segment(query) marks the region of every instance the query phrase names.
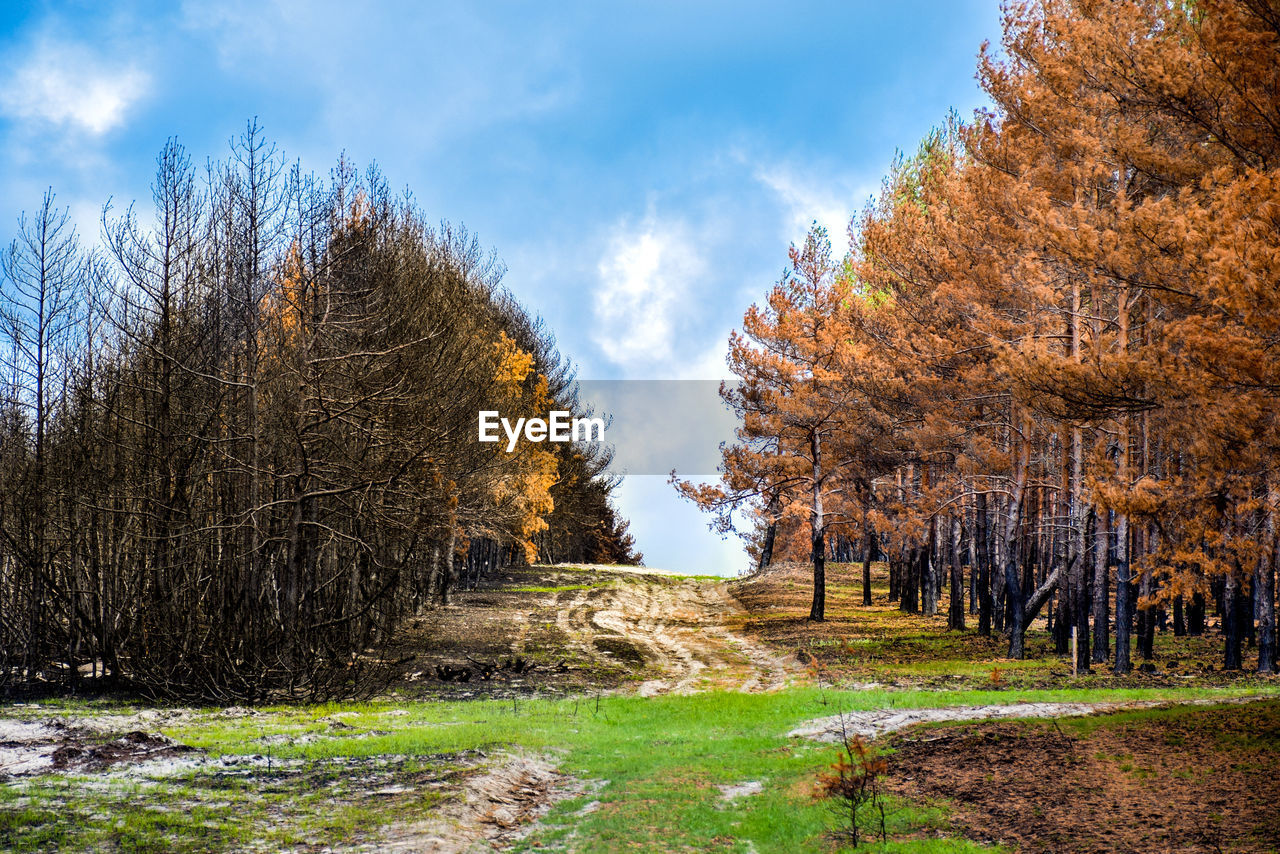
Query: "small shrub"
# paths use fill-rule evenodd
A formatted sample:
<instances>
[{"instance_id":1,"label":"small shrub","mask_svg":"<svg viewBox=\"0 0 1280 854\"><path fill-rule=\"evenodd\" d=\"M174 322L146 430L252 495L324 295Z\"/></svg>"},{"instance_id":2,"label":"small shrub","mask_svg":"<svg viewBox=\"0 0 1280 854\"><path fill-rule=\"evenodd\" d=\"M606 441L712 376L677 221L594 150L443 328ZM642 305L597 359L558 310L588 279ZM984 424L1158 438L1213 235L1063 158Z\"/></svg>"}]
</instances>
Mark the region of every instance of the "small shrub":
<instances>
[{"instance_id":1,"label":"small shrub","mask_svg":"<svg viewBox=\"0 0 1280 854\"><path fill-rule=\"evenodd\" d=\"M848 840L851 845L858 846L860 838L859 815L868 806L878 819L878 834L882 841L886 840L885 814L880 789L880 779L887 770L887 762L882 758L873 754L864 741L856 735L844 734L841 740L842 750L828 772L820 773L813 795L815 799L828 802L834 815L842 826L833 835Z\"/></svg>"}]
</instances>

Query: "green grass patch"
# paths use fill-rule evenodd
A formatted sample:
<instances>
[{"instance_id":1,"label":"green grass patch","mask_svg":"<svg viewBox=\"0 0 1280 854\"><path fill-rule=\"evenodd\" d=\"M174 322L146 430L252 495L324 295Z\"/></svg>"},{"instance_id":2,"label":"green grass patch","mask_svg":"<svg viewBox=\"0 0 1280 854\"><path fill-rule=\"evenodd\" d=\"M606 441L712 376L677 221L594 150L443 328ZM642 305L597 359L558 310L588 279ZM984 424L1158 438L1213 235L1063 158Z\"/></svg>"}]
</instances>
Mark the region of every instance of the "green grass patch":
<instances>
[{"instance_id":1,"label":"green grass patch","mask_svg":"<svg viewBox=\"0 0 1280 854\"><path fill-rule=\"evenodd\" d=\"M248 846L324 845L376 840L378 827L398 819L417 818L439 798L420 783L449 773L452 757L471 751L529 750L557 756L561 769L589 785L586 794L558 804L518 851L571 844L584 853L624 850L829 851L830 812L810 796L816 775L835 759L834 747L786 737L787 732L803 721L844 711L1037 701L1191 700L1276 691L1191 689L935 691L842 691L806 686L769 694L722 692L651 698L616 696L393 704L385 702L273 708L234 718L210 709L162 731L215 757L271 756L278 770L241 777L208 771L120 786L47 776L0 785L0 834L14 850L201 850ZM887 808L891 845L872 849L905 852L990 850L954 836L942 807L890 801ZM406 780L408 792L400 798L373 798L368 790ZM720 787L759 782L760 792L727 800ZM1105 720L1139 723L1166 710L1138 710ZM1060 726L1085 730L1100 719L1068 718ZM45 715L66 710L52 704L38 709Z\"/></svg>"},{"instance_id":2,"label":"green grass patch","mask_svg":"<svg viewBox=\"0 0 1280 854\"><path fill-rule=\"evenodd\" d=\"M622 697L419 704L401 708L378 703L274 710L261 717L213 721L173 732L176 737L216 753L260 753L262 733L312 734L315 739L278 747L281 758L317 761L385 755L419 756L476 749L490 751L516 747L560 755L562 770L585 781L600 781L597 792L558 806L524 847L546 846L571 835L578 851L611 851L630 846L645 850L695 850L818 851L830 846L823 836L831 823L824 805L812 803L809 792L817 773L835 757L833 747L786 738L786 732L805 720L842 711L1036 701L1195 699L1226 694L1208 689L988 691L824 691L807 686L773 694L714 693L656 698ZM901 804L891 813L894 836L947 834L944 812ZM906 839L890 850L980 850L961 840ZM753 781L762 783L761 793L726 802L719 787ZM325 723L336 713L353 730L332 734ZM593 801L599 805L582 815L583 806Z\"/></svg>"},{"instance_id":3,"label":"green grass patch","mask_svg":"<svg viewBox=\"0 0 1280 854\"><path fill-rule=\"evenodd\" d=\"M592 589L594 585L578 584L570 584L572 585L552 586L526 586L506 588L500 588L490 591L494 593L526 593L545 594L567 592L579 590Z\"/></svg>"}]
</instances>

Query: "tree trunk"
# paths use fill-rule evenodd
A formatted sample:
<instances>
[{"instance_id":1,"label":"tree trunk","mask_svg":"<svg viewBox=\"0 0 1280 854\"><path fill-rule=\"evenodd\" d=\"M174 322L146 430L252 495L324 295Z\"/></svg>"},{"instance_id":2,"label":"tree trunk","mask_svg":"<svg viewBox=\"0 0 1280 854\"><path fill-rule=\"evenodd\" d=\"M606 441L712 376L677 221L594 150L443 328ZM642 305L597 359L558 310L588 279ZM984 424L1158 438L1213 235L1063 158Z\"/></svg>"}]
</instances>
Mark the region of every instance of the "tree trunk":
<instances>
[{"instance_id":1,"label":"tree trunk","mask_svg":"<svg viewBox=\"0 0 1280 854\"><path fill-rule=\"evenodd\" d=\"M762 571L771 564L775 545L777 527L776 516L778 500L776 497L771 497L766 511L768 515L768 522L758 564L757 571Z\"/></svg>"},{"instance_id":2,"label":"tree trunk","mask_svg":"<svg viewBox=\"0 0 1280 854\"><path fill-rule=\"evenodd\" d=\"M907 552L907 556L903 568L904 576L902 586L902 594L899 609L907 613L920 613L920 583L923 561L927 560L925 547L917 545L911 547Z\"/></svg>"},{"instance_id":3,"label":"tree trunk","mask_svg":"<svg viewBox=\"0 0 1280 854\"><path fill-rule=\"evenodd\" d=\"M1241 670L1243 665L1242 654L1243 633L1240 619L1242 611L1240 604L1243 598L1240 594L1239 585L1234 573L1227 575L1224 589L1222 613L1222 620L1225 637L1224 670Z\"/></svg>"},{"instance_id":4,"label":"tree trunk","mask_svg":"<svg viewBox=\"0 0 1280 854\"><path fill-rule=\"evenodd\" d=\"M963 631L965 627L965 603L963 579L963 569L961 559L962 531L962 523L959 515L952 515L951 520L950 579L948 618L948 626L950 630Z\"/></svg>"},{"instance_id":5,"label":"tree trunk","mask_svg":"<svg viewBox=\"0 0 1280 854\"><path fill-rule=\"evenodd\" d=\"M1151 661L1154 657L1154 638L1157 613L1155 606L1139 610L1138 643L1139 654L1144 661ZM1140 582L1138 602L1149 601L1155 592L1154 581L1150 569L1143 571Z\"/></svg>"},{"instance_id":6,"label":"tree trunk","mask_svg":"<svg viewBox=\"0 0 1280 854\"><path fill-rule=\"evenodd\" d=\"M1258 562L1254 585L1257 601L1258 616L1257 643L1258 652L1257 673L1268 674L1275 672L1276 656L1275 617L1275 580L1273 556L1273 550Z\"/></svg>"},{"instance_id":7,"label":"tree trunk","mask_svg":"<svg viewBox=\"0 0 1280 854\"><path fill-rule=\"evenodd\" d=\"M979 618L978 633L984 637L990 637L992 632L992 597L991 566L988 548L988 521L987 496L985 492L978 492L976 499L975 524L974 539L978 572L978 582Z\"/></svg>"},{"instance_id":8,"label":"tree trunk","mask_svg":"<svg viewBox=\"0 0 1280 854\"><path fill-rule=\"evenodd\" d=\"M453 575L457 530L455 526L451 526L444 553L441 557L440 582L438 590L438 604L442 606L448 605L448 597Z\"/></svg>"},{"instance_id":9,"label":"tree trunk","mask_svg":"<svg viewBox=\"0 0 1280 854\"><path fill-rule=\"evenodd\" d=\"M1008 508L997 499L995 511L995 522L993 526L992 549L991 593L992 597L992 623L995 631L1003 633L1007 629L1005 620L1007 591L1005 569L1006 565L1008 545L1003 538L1002 532L1005 521L1004 514Z\"/></svg>"},{"instance_id":10,"label":"tree trunk","mask_svg":"<svg viewBox=\"0 0 1280 854\"><path fill-rule=\"evenodd\" d=\"M978 591L979 583L978 562L976 556L974 527L971 523L969 527L969 532L965 539L965 552L968 559L969 576L968 599L968 614L976 617L978 613Z\"/></svg>"},{"instance_id":11,"label":"tree trunk","mask_svg":"<svg viewBox=\"0 0 1280 854\"><path fill-rule=\"evenodd\" d=\"M1090 671L1092 659L1089 632L1089 610L1090 600L1087 581L1088 575L1086 564L1087 546L1087 515L1083 499L1083 438L1081 428L1074 427L1071 436L1071 485L1070 496L1071 538L1069 546L1069 559L1073 561L1067 587L1070 592L1071 606L1071 623L1075 629L1076 645L1076 658L1075 663L1077 672L1086 673ZM1078 324L1073 324L1076 349L1079 341ZM1079 293L1077 284L1075 309L1079 310Z\"/></svg>"},{"instance_id":12,"label":"tree trunk","mask_svg":"<svg viewBox=\"0 0 1280 854\"><path fill-rule=\"evenodd\" d=\"M821 436L815 431L811 436L812 468L812 492L811 537L813 568L813 595L810 613L808 619L815 622L825 621L825 534L822 489L821 446Z\"/></svg>"},{"instance_id":13,"label":"tree trunk","mask_svg":"<svg viewBox=\"0 0 1280 854\"><path fill-rule=\"evenodd\" d=\"M1116 538L1117 550L1116 570L1115 619L1116 627L1114 669L1115 674L1125 674L1131 670L1130 643L1132 620L1131 596L1132 592L1132 583L1129 559L1129 542L1127 517L1123 514L1117 514Z\"/></svg>"},{"instance_id":14,"label":"tree trunk","mask_svg":"<svg viewBox=\"0 0 1280 854\"><path fill-rule=\"evenodd\" d=\"M936 615L939 596L938 591L938 575L937 566L938 562L936 515L930 519L930 525L928 533L928 545L925 547L921 564L921 578L922 610L925 615L931 617Z\"/></svg>"},{"instance_id":15,"label":"tree trunk","mask_svg":"<svg viewBox=\"0 0 1280 854\"><path fill-rule=\"evenodd\" d=\"M1014 438L1015 447L1008 511L1003 530L1004 572L1005 584L1009 599L1007 611L1009 638L1009 658L1020 659L1025 657L1025 602L1020 575L1018 538L1021 527L1022 504L1026 484L1030 450L1030 443L1023 438ZM1024 430L1029 429L1029 425L1024 425Z\"/></svg>"},{"instance_id":16,"label":"tree trunk","mask_svg":"<svg viewBox=\"0 0 1280 854\"><path fill-rule=\"evenodd\" d=\"M1204 632L1207 604L1203 594L1195 591L1187 608L1188 635L1195 637L1202 636Z\"/></svg>"},{"instance_id":17,"label":"tree trunk","mask_svg":"<svg viewBox=\"0 0 1280 854\"><path fill-rule=\"evenodd\" d=\"M1280 496L1272 481L1269 478L1268 487L1269 499L1266 514L1266 535L1265 551L1258 562L1254 587L1258 611L1258 654L1257 673L1272 674L1276 669L1275 561L1277 553L1277 528L1274 509Z\"/></svg>"},{"instance_id":18,"label":"tree trunk","mask_svg":"<svg viewBox=\"0 0 1280 854\"><path fill-rule=\"evenodd\" d=\"M873 533L866 507L864 504L863 525L862 584L863 588L863 605L872 605L871 580L872 547Z\"/></svg>"}]
</instances>

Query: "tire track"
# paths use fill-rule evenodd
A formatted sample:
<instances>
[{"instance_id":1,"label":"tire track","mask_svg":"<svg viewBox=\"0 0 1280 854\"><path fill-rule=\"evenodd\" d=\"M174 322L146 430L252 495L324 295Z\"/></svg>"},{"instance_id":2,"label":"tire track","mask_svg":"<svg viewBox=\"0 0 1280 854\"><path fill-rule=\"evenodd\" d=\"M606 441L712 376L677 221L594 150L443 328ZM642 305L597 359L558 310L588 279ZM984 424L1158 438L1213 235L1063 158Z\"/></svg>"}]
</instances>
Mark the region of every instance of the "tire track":
<instances>
[{"instance_id":1,"label":"tire track","mask_svg":"<svg viewBox=\"0 0 1280 854\"><path fill-rule=\"evenodd\" d=\"M637 687L637 694L647 696L715 689L766 691L783 687L802 672L798 663L728 629L726 619L744 612L722 584L651 574L618 574L610 585L572 592L558 605L557 626L584 657L602 664L617 664L600 650L611 642L623 641L636 649L645 659L646 669L657 673Z\"/></svg>"}]
</instances>

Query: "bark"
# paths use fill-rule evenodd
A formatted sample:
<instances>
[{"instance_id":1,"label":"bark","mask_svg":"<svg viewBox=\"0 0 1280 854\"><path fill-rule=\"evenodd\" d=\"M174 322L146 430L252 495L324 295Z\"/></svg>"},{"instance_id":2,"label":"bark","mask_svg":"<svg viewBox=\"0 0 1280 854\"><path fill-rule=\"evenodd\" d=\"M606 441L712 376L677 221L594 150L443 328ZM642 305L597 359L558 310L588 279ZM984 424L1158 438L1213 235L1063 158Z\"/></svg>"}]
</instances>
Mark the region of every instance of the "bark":
<instances>
[{"instance_id":1,"label":"bark","mask_svg":"<svg viewBox=\"0 0 1280 854\"><path fill-rule=\"evenodd\" d=\"M922 611L927 617L936 615L939 596L938 591L937 553L936 545L937 539L936 516L930 519L930 525L928 535L928 545L924 548L921 563L921 579Z\"/></svg>"},{"instance_id":2,"label":"bark","mask_svg":"<svg viewBox=\"0 0 1280 854\"><path fill-rule=\"evenodd\" d=\"M1272 552L1261 559L1258 563L1254 585L1256 593L1258 614L1257 641L1258 654L1257 673L1268 674L1275 672L1276 656L1275 617L1275 573Z\"/></svg>"},{"instance_id":3,"label":"bark","mask_svg":"<svg viewBox=\"0 0 1280 854\"><path fill-rule=\"evenodd\" d=\"M1086 673L1090 671L1092 659L1089 632L1089 600L1085 557L1087 553L1087 514L1083 498L1084 455L1082 430L1078 427L1073 427L1071 435L1071 477L1070 500L1071 536L1069 543L1069 558L1072 567L1068 585L1071 603L1070 612L1076 639L1076 672ZM1073 322L1073 348L1078 356L1080 339L1078 322ZM1079 314L1079 285L1075 286L1075 317Z\"/></svg>"},{"instance_id":4,"label":"bark","mask_svg":"<svg viewBox=\"0 0 1280 854\"><path fill-rule=\"evenodd\" d=\"M811 434L810 442L812 458L811 552L813 564L813 595L809 620L815 622L825 621L825 525L823 508L821 438L816 431Z\"/></svg>"},{"instance_id":5,"label":"bark","mask_svg":"<svg viewBox=\"0 0 1280 854\"><path fill-rule=\"evenodd\" d=\"M1187 608L1188 635L1195 637L1202 636L1204 632L1207 604L1203 593L1197 591L1193 594L1192 599Z\"/></svg>"},{"instance_id":6,"label":"bark","mask_svg":"<svg viewBox=\"0 0 1280 854\"><path fill-rule=\"evenodd\" d=\"M452 578L454 569L457 532L456 526L452 526L450 530L440 564L440 582L437 594L437 601L440 606L448 606L449 591L453 582Z\"/></svg>"},{"instance_id":7,"label":"bark","mask_svg":"<svg viewBox=\"0 0 1280 854\"><path fill-rule=\"evenodd\" d=\"M776 513L777 499L771 499L768 507L769 519L756 571L761 571L768 567L772 561L777 529L777 525L774 515Z\"/></svg>"},{"instance_id":8,"label":"bark","mask_svg":"<svg viewBox=\"0 0 1280 854\"><path fill-rule=\"evenodd\" d=\"M1129 543L1127 517L1123 514L1118 514L1116 530L1117 551L1116 570L1116 626L1114 672L1118 674L1128 673L1131 669L1130 642L1132 619L1132 609L1131 605L1132 583L1129 559Z\"/></svg>"},{"instance_id":9,"label":"bark","mask_svg":"<svg viewBox=\"0 0 1280 854\"><path fill-rule=\"evenodd\" d=\"M951 515L950 582L948 624L950 630L963 631L965 627L965 604L963 580L963 568L961 562L962 523L959 515Z\"/></svg>"},{"instance_id":10,"label":"bark","mask_svg":"<svg viewBox=\"0 0 1280 854\"><path fill-rule=\"evenodd\" d=\"M1138 609L1138 651L1144 661L1151 661L1154 657L1154 639L1157 616L1157 609L1152 607ZM1154 582L1150 570L1144 570L1141 576L1139 588L1139 602L1148 601L1155 593Z\"/></svg>"},{"instance_id":11,"label":"bark","mask_svg":"<svg viewBox=\"0 0 1280 854\"><path fill-rule=\"evenodd\" d=\"M1019 560L1018 535L1021 529L1023 499L1026 485L1030 451L1030 443L1015 436L1014 460L1008 509L1003 531L1004 571L1005 584L1009 599L1008 615L1009 657L1015 659L1025 658L1025 631L1026 625L1024 608L1026 604L1021 585Z\"/></svg>"},{"instance_id":12,"label":"bark","mask_svg":"<svg viewBox=\"0 0 1280 854\"><path fill-rule=\"evenodd\" d=\"M1059 586L1063 578L1070 573L1070 568L1074 563L1074 558L1065 565L1059 565L1047 576L1045 580L1027 599L1022 609L1021 621L1024 627L1030 624L1038 615L1041 608Z\"/></svg>"},{"instance_id":13,"label":"bark","mask_svg":"<svg viewBox=\"0 0 1280 854\"><path fill-rule=\"evenodd\" d=\"M1258 612L1258 655L1257 672L1264 674L1275 673L1277 656L1276 647L1275 572L1277 549L1279 545L1276 519L1277 505L1280 495L1272 480L1268 480L1268 508L1266 512L1266 535L1265 550L1258 562L1254 586Z\"/></svg>"},{"instance_id":14,"label":"bark","mask_svg":"<svg viewBox=\"0 0 1280 854\"><path fill-rule=\"evenodd\" d=\"M872 605L871 579L872 545L874 533L871 527L868 515L864 505L863 524L862 586L863 587L862 596L864 605Z\"/></svg>"},{"instance_id":15,"label":"bark","mask_svg":"<svg viewBox=\"0 0 1280 854\"><path fill-rule=\"evenodd\" d=\"M973 616L977 616L978 610L979 573L974 542L975 538L970 528L970 534L966 539L966 548L969 565L968 613Z\"/></svg>"},{"instance_id":16,"label":"bark","mask_svg":"<svg viewBox=\"0 0 1280 854\"><path fill-rule=\"evenodd\" d=\"M1233 572L1226 578L1223 597L1222 618L1225 640L1224 661L1223 670L1242 670L1243 662L1242 653L1243 633L1241 623L1243 597L1239 590L1239 584Z\"/></svg>"},{"instance_id":17,"label":"bark","mask_svg":"<svg viewBox=\"0 0 1280 854\"><path fill-rule=\"evenodd\" d=\"M927 561L927 548L917 545L909 548L903 568L904 573L901 598L899 608L905 613L920 613L920 582L922 574L922 564Z\"/></svg>"},{"instance_id":18,"label":"bark","mask_svg":"<svg viewBox=\"0 0 1280 854\"><path fill-rule=\"evenodd\" d=\"M992 613L993 609L992 594L991 565L988 548L989 541L987 495L983 492L978 492L976 499L974 541L977 555L978 577L979 620L978 633L984 637L990 637L992 632Z\"/></svg>"}]
</instances>

